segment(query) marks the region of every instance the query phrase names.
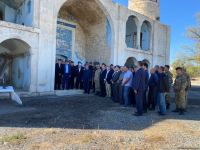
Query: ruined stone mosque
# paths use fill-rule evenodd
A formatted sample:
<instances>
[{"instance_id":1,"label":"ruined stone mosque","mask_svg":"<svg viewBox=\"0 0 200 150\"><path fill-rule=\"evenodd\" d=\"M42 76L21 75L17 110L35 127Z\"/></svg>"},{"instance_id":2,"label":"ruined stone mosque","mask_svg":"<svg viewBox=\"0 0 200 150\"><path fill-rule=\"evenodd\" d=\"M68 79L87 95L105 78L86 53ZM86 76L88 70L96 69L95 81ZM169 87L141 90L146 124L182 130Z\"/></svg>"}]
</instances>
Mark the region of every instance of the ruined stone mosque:
<instances>
[{"instance_id":1,"label":"ruined stone mosque","mask_svg":"<svg viewBox=\"0 0 200 150\"><path fill-rule=\"evenodd\" d=\"M31 93L54 93L55 63L57 59L68 59L73 60L75 64L79 61L83 62L97 62L118 65L124 65L125 63L134 64L139 60L144 60L152 67L157 64L162 65L169 64L170 42L170 27L160 22L160 0L128 0L128 8L110 0L0 0L0 76L6 72L10 83L17 89Z\"/></svg>"}]
</instances>

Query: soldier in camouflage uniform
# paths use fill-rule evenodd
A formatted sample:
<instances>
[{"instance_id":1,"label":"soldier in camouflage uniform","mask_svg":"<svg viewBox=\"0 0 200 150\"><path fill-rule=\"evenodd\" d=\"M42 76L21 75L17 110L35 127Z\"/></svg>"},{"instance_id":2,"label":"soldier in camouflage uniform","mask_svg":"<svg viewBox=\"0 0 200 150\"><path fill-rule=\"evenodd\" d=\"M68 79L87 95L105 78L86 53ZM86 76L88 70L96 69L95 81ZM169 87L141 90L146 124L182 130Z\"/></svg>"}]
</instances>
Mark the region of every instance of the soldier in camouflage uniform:
<instances>
[{"instance_id":1,"label":"soldier in camouflage uniform","mask_svg":"<svg viewBox=\"0 0 200 150\"><path fill-rule=\"evenodd\" d=\"M167 109L170 109L170 101L171 97L170 96L171 94L170 93L173 82L173 74L168 70L170 70L170 66L169 65L165 65L165 75L167 76L168 80L169 92L167 92L165 96L166 104Z\"/></svg>"},{"instance_id":2,"label":"soldier in camouflage uniform","mask_svg":"<svg viewBox=\"0 0 200 150\"><path fill-rule=\"evenodd\" d=\"M185 68L183 68L183 73L187 80L187 84L188 82L186 89L186 107L187 109L188 99L188 91L191 87L191 79Z\"/></svg>"},{"instance_id":3,"label":"soldier in camouflage uniform","mask_svg":"<svg viewBox=\"0 0 200 150\"><path fill-rule=\"evenodd\" d=\"M183 75L183 71L181 67L177 67L176 70L177 74L176 79L174 85L175 99L176 109L172 112L179 112L180 115L184 115L184 113L186 106L186 99L184 98L186 98L185 94L186 96L186 92L187 84L188 86L187 80L184 74Z\"/></svg>"}]
</instances>

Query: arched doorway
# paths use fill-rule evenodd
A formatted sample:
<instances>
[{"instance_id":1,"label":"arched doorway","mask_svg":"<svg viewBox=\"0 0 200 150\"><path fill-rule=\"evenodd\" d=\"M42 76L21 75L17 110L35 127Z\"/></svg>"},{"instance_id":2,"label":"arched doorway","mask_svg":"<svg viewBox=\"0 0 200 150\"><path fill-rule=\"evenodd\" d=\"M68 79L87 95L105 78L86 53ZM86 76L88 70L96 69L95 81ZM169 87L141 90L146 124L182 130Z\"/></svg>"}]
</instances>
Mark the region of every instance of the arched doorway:
<instances>
[{"instance_id":1,"label":"arched doorway","mask_svg":"<svg viewBox=\"0 0 200 150\"><path fill-rule=\"evenodd\" d=\"M17 39L8 39L0 43L0 63L1 61L0 68L0 76L1 78L4 74L6 77L7 84L12 85L17 89L26 91L29 90L30 86L30 74L31 70L30 61L30 46L25 42L21 40Z\"/></svg>"},{"instance_id":2,"label":"arched doorway","mask_svg":"<svg viewBox=\"0 0 200 150\"><path fill-rule=\"evenodd\" d=\"M141 37L140 41L141 49L143 50L147 50L145 51L152 49L150 48L151 44L151 32L152 30L151 23L147 21L144 21L141 28Z\"/></svg>"},{"instance_id":3,"label":"arched doorway","mask_svg":"<svg viewBox=\"0 0 200 150\"><path fill-rule=\"evenodd\" d=\"M126 61L125 65L130 66L128 67L133 67L137 65L137 59L133 57L129 57Z\"/></svg>"},{"instance_id":4,"label":"arched doorway","mask_svg":"<svg viewBox=\"0 0 200 150\"><path fill-rule=\"evenodd\" d=\"M147 59L144 59L143 62L148 64L148 70L149 68L150 70L151 64Z\"/></svg>"},{"instance_id":5,"label":"arched doorway","mask_svg":"<svg viewBox=\"0 0 200 150\"><path fill-rule=\"evenodd\" d=\"M125 40L127 41L125 41L128 48L137 48L137 25L138 19L134 16L130 16L127 21L126 24L126 35Z\"/></svg>"},{"instance_id":6,"label":"arched doorway","mask_svg":"<svg viewBox=\"0 0 200 150\"><path fill-rule=\"evenodd\" d=\"M84 0L67 0L60 9L58 13L57 27L56 46L56 50L57 58L60 58L60 56L65 56L65 59L72 59L75 63L79 61L86 62L84 61L93 62L103 62L108 64L111 62L112 46L112 27L110 21L107 16L105 12L96 0L82 1Z\"/></svg>"}]
</instances>

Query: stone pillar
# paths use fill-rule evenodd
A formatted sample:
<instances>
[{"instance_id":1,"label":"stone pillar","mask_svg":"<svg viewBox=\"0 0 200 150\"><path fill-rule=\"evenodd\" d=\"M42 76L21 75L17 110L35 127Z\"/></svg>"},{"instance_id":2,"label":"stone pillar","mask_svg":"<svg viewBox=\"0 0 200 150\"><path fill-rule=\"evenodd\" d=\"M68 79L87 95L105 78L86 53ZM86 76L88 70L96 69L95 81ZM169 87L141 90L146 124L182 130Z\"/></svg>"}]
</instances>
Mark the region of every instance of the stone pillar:
<instances>
[{"instance_id":1,"label":"stone pillar","mask_svg":"<svg viewBox=\"0 0 200 150\"><path fill-rule=\"evenodd\" d=\"M38 0L33 0L32 4L33 2L32 6L33 12L33 16L32 21L33 19L32 26L38 28L39 26L39 22L40 16L39 18L40 14L39 15L40 11L39 13L40 5L40 1Z\"/></svg>"},{"instance_id":2,"label":"stone pillar","mask_svg":"<svg viewBox=\"0 0 200 150\"><path fill-rule=\"evenodd\" d=\"M137 49L141 49L140 41L141 35L141 26L142 26L140 22L138 23L137 24Z\"/></svg>"}]
</instances>

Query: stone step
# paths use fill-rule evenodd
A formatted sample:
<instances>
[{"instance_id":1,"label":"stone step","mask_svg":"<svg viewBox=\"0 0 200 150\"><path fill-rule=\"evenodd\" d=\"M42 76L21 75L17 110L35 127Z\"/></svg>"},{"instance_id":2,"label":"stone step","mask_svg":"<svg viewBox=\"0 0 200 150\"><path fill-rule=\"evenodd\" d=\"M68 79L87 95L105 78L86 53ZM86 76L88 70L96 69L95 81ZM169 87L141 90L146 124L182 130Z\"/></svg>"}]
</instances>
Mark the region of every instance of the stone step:
<instances>
[{"instance_id":1,"label":"stone step","mask_svg":"<svg viewBox=\"0 0 200 150\"><path fill-rule=\"evenodd\" d=\"M58 96L68 96L75 95L79 95L83 94L83 90L57 90L56 92L55 90L55 95Z\"/></svg>"}]
</instances>

